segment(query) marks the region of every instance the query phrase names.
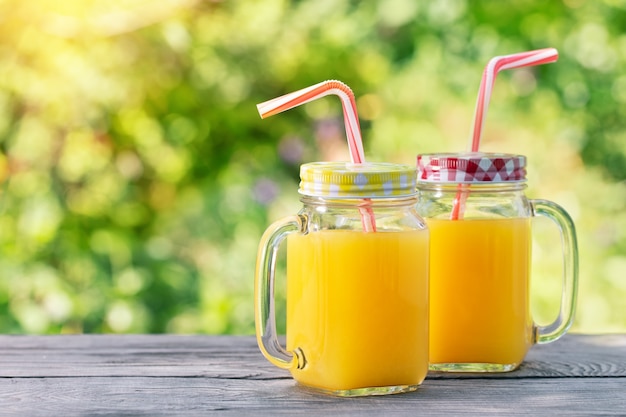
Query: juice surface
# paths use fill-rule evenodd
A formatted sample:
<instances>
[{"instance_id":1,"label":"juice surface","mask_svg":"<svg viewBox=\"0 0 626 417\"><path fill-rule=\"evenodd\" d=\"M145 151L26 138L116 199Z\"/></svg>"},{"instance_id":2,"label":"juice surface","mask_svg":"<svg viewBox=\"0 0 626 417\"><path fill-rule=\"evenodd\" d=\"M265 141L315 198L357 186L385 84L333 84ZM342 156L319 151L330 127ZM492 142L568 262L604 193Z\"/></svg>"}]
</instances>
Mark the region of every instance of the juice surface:
<instances>
[{"instance_id":1,"label":"juice surface","mask_svg":"<svg viewBox=\"0 0 626 417\"><path fill-rule=\"evenodd\" d=\"M305 369L292 371L293 377L303 384L327 390L345 390L361 388L420 384L425 377L428 366L428 231L388 232L365 233L357 231L329 230L289 236L287 247L287 349L301 348L307 361Z\"/></svg>"},{"instance_id":2,"label":"juice surface","mask_svg":"<svg viewBox=\"0 0 626 417\"><path fill-rule=\"evenodd\" d=\"M430 363L463 363L520 364L532 342L532 323L529 312L529 277L531 240L530 235L530 220L526 218L509 219L447 220L427 219L431 235L430 304Z\"/></svg>"}]
</instances>

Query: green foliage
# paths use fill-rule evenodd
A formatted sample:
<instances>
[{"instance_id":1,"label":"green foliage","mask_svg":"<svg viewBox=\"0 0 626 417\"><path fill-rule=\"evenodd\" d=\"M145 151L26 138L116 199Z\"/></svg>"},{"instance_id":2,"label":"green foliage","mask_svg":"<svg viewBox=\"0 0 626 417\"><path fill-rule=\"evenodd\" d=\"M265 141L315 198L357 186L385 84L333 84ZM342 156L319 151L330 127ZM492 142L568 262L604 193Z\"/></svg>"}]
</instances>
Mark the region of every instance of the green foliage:
<instances>
[{"instance_id":1,"label":"green foliage","mask_svg":"<svg viewBox=\"0 0 626 417\"><path fill-rule=\"evenodd\" d=\"M416 153L466 149L476 92L484 64L493 56L552 46L562 54L556 64L505 72L498 77L482 144L483 150L521 153L530 157L528 196L552 199L572 213L578 227L581 256L581 289L576 330L591 332L626 329L626 137L626 41L622 32L626 18L626 3L618 0L549 2L534 0L504 2L467 0L359 2L339 0L197 2L192 0L145 2L0 0L0 250L0 332L174 332L253 333L252 287L257 241L269 222L298 210L297 171L303 161L348 158L338 102L330 97L264 121L257 114L255 104L327 79L339 79L351 86L357 96L366 152L369 159L413 163ZM558 307L559 239L539 226L535 241L534 308L540 320L549 320Z\"/></svg>"}]
</instances>

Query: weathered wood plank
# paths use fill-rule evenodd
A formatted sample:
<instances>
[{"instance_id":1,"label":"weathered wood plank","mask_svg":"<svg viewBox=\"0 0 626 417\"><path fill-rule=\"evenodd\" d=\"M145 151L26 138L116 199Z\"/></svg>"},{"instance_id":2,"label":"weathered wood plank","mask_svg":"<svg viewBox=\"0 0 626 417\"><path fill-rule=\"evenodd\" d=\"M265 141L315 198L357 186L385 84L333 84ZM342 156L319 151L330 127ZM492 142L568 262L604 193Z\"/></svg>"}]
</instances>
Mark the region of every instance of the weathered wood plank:
<instances>
[{"instance_id":1,"label":"weathered wood plank","mask_svg":"<svg viewBox=\"0 0 626 417\"><path fill-rule=\"evenodd\" d=\"M76 336L0 336L0 376L6 377L71 376L165 376L220 377L258 379L278 379L289 378L288 374L273 367L262 357L253 336L217 336L143 335L80 335ZM548 345L533 346L527 360L518 371L502 374L448 374L430 373L428 379L471 378L492 378L581 377L626 377L626 335L567 335L560 340Z\"/></svg>"},{"instance_id":2,"label":"weathered wood plank","mask_svg":"<svg viewBox=\"0 0 626 417\"><path fill-rule=\"evenodd\" d=\"M289 415L326 416L401 416L500 415L557 415L561 416L624 415L626 411L625 383L617 378L546 378L514 380L492 379L458 380L427 380L419 390L413 393L382 397L343 399L319 395L297 387L291 380L256 381L245 379L212 378L90 377L64 377L60 378L0 378L0 414L39 416L126 416L180 416L234 415L241 416Z\"/></svg>"},{"instance_id":3,"label":"weathered wood plank","mask_svg":"<svg viewBox=\"0 0 626 417\"><path fill-rule=\"evenodd\" d=\"M360 416L459 415L626 415L626 335L604 335L596 336L570 335L550 345L534 346L521 370L505 374L430 374L418 392L386 397L342 399L317 394L297 386L287 373L273 367L260 354L252 336L105 335L81 335L77 336L0 336L0 415L122 416L127 415L173 416L240 415L356 415Z\"/></svg>"},{"instance_id":4,"label":"weathered wood plank","mask_svg":"<svg viewBox=\"0 0 626 417\"><path fill-rule=\"evenodd\" d=\"M0 377L115 376L202 376L258 379L289 378L288 374L281 372L270 364L261 356L254 338L250 336L218 336L130 335L73 335L69 336L0 336Z\"/></svg>"}]
</instances>

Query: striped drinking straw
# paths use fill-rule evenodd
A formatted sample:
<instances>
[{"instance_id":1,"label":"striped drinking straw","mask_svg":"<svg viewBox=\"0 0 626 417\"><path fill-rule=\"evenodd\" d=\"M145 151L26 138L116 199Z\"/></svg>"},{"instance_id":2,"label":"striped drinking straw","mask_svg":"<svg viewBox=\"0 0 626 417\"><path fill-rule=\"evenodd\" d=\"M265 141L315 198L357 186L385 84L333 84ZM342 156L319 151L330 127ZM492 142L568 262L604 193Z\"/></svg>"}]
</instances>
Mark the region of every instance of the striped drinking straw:
<instances>
[{"instance_id":1,"label":"striped drinking straw","mask_svg":"<svg viewBox=\"0 0 626 417\"><path fill-rule=\"evenodd\" d=\"M352 163L359 164L365 163L365 158L363 149L361 131L356 107L356 103L354 95L351 89L347 85L340 81L334 80L327 80L306 88L257 104L257 108L262 119L282 112L328 95L336 95L341 99L348 146ZM359 208L363 227L365 231L372 232L376 231L375 219L371 207L367 207L367 198L362 207Z\"/></svg>"},{"instance_id":2,"label":"striped drinking straw","mask_svg":"<svg viewBox=\"0 0 626 417\"><path fill-rule=\"evenodd\" d=\"M542 49L501 56L496 56L490 60L484 70L481 81L477 98L471 139L469 145L469 152L478 152L482 133L482 128L484 124L493 88L497 74L503 70L546 64L555 62L558 58L558 51L553 48ZM467 198L467 191L468 185L459 185L459 190L456 195L453 205L451 216L452 220L463 219L465 201Z\"/></svg>"}]
</instances>

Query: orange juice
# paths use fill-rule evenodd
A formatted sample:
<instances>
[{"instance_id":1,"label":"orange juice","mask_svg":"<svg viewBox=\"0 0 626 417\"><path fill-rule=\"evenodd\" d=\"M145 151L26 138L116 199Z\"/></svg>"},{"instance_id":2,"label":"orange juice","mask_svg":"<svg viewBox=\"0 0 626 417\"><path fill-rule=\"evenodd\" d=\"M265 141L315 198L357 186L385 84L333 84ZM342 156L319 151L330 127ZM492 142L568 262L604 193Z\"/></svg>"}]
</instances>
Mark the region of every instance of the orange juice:
<instances>
[{"instance_id":1,"label":"orange juice","mask_svg":"<svg viewBox=\"0 0 626 417\"><path fill-rule=\"evenodd\" d=\"M427 219L431 235L430 292L430 364L487 364L502 365L501 370L511 370L519 365L533 342L529 303L530 233L530 218L507 218L503 219L449 220Z\"/></svg>"},{"instance_id":2,"label":"orange juice","mask_svg":"<svg viewBox=\"0 0 626 417\"><path fill-rule=\"evenodd\" d=\"M425 377L428 367L428 230L413 231L365 233L358 231L324 230L301 235L289 235L287 247L287 350L302 349L307 365L302 369L291 370L293 377L301 383L329 391L349 390L362 388L420 384Z\"/></svg>"}]
</instances>

